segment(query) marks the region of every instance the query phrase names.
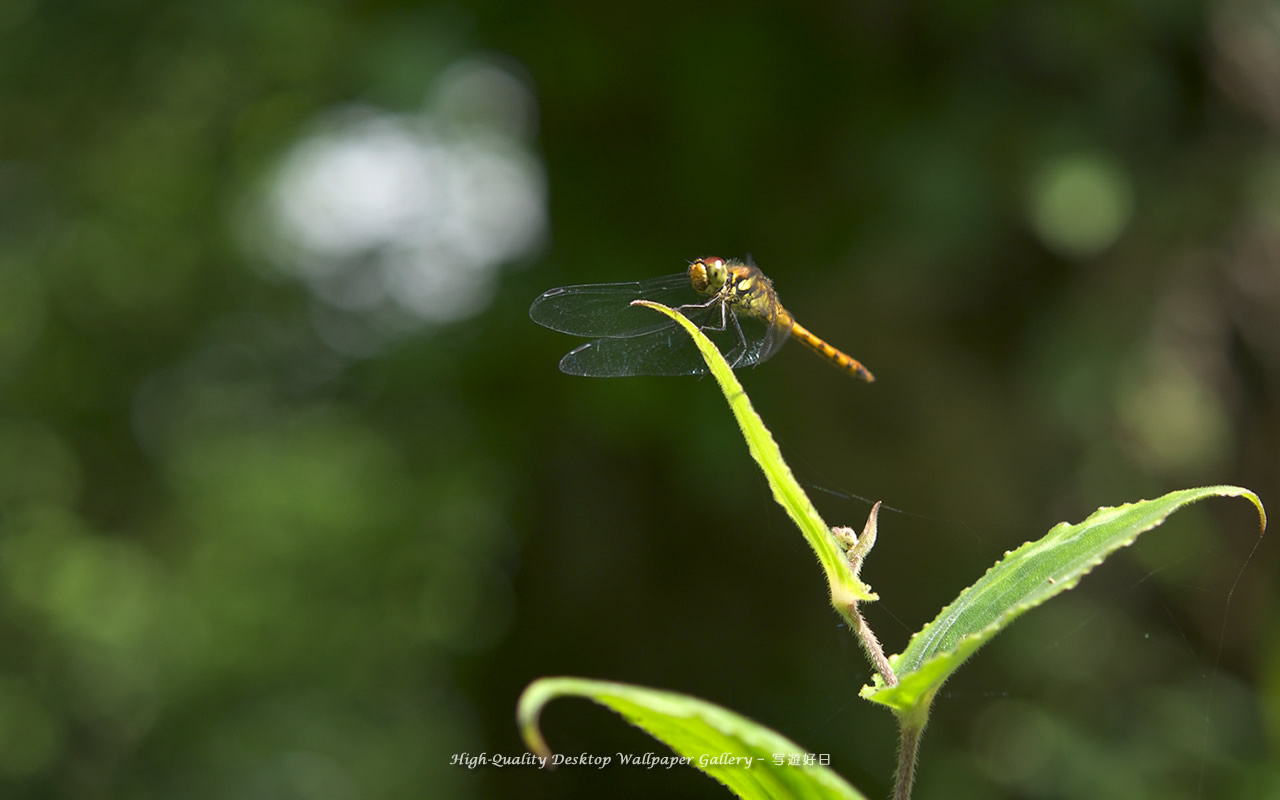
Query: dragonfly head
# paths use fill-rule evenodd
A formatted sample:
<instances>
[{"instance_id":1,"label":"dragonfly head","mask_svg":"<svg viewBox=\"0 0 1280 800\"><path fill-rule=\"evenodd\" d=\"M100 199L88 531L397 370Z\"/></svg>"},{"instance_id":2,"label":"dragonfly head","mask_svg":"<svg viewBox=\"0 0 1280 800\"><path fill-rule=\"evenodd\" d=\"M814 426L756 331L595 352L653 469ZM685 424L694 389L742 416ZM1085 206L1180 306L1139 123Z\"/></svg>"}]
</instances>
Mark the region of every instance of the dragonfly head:
<instances>
[{"instance_id":1,"label":"dragonfly head","mask_svg":"<svg viewBox=\"0 0 1280 800\"><path fill-rule=\"evenodd\" d=\"M726 283L728 276L728 269L724 260L717 257L707 257L698 259L691 264L689 270L689 279L694 289L701 294L712 295L720 291Z\"/></svg>"}]
</instances>

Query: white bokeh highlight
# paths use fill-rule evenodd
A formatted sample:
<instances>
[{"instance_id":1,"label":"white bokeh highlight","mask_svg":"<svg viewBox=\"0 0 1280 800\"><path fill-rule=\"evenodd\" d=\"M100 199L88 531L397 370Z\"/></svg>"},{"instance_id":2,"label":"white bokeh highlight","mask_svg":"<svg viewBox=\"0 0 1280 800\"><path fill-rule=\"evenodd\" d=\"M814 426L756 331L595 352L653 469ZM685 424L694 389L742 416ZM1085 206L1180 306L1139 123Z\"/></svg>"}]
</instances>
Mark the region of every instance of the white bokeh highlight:
<instances>
[{"instance_id":1,"label":"white bokeh highlight","mask_svg":"<svg viewBox=\"0 0 1280 800\"><path fill-rule=\"evenodd\" d=\"M509 71L488 61L468 61L448 69L430 90L425 108L413 115L366 107L350 107L331 112L285 154L261 198L255 242L279 272L305 282L316 300L341 315L389 315L393 320L344 320L342 336L334 338L319 330L323 339L354 355L369 355L379 343L422 327L463 320L482 311L493 296L503 266L531 256L545 241L547 224L545 173L526 141L536 126L536 102L524 83ZM352 342L353 329L363 329L374 341ZM336 319L332 313L318 313L312 320Z\"/></svg>"}]
</instances>

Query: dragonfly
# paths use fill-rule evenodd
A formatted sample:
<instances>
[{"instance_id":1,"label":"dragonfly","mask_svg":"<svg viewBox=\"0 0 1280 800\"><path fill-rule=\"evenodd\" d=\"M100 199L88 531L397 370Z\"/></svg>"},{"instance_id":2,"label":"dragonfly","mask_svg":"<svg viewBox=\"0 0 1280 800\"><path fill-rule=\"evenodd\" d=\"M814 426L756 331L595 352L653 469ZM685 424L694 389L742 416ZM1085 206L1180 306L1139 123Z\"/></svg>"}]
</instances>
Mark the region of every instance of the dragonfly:
<instances>
[{"instance_id":1,"label":"dragonfly","mask_svg":"<svg viewBox=\"0 0 1280 800\"><path fill-rule=\"evenodd\" d=\"M529 310L532 321L555 331L595 339L571 350L558 363L562 373L592 377L655 376L704 374L709 370L692 340L677 323L649 308L629 305L636 299L649 300L676 308L709 336L733 369L757 365L772 357L791 336L846 374L870 383L875 376L861 363L803 327L781 304L771 281L749 257L745 262L714 257L698 258L686 272L642 281L575 285L550 289L535 299Z\"/></svg>"}]
</instances>

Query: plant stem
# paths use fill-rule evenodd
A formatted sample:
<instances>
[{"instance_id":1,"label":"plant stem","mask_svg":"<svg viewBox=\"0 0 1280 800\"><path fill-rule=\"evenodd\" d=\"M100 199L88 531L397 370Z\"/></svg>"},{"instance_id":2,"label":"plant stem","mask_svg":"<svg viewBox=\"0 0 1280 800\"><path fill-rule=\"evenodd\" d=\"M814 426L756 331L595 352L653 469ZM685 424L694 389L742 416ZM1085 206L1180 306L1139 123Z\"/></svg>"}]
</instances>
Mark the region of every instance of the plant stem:
<instances>
[{"instance_id":1,"label":"plant stem","mask_svg":"<svg viewBox=\"0 0 1280 800\"><path fill-rule=\"evenodd\" d=\"M900 717L900 744L897 769L895 775L893 796L894 800L910 800L912 791L919 746L924 727L924 722L914 723Z\"/></svg>"},{"instance_id":2,"label":"plant stem","mask_svg":"<svg viewBox=\"0 0 1280 800\"><path fill-rule=\"evenodd\" d=\"M858 639L860 644L887 686L896 686L898 681L878 639L860 614L855 604L848 616L854 632Z\"/></svg>"},{"instance_id":3,"label":"plant stem","mask_svg":"<svg viewBox=\"0 0 1280 800\"><path fill-rule=\"evenodd\" d=\"M895 773L893 799L898 800L907 800L911 797L920 743L928 718L936 688L927 692L914 704L909 707L894 711L900 731L900 743L897 768Z\"/></svg>"}]
</instances>

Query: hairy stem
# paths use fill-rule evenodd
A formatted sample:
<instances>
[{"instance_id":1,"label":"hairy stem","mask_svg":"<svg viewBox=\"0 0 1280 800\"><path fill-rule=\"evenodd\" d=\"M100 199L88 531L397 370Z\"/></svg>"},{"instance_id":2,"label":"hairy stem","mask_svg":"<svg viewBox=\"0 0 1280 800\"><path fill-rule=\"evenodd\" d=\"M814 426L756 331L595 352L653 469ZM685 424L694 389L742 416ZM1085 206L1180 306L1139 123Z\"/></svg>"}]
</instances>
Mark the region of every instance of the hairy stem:
<instances>
[{"instance_id":1,"label":"hairy stem","mask_svg":"<svg viewBox=\"0 0 1280 800\"><path fill-rule=\"evenodd\" d=\"M907 724L904 719L900 731L900 744L897 768L895 774L893 796L894 800L909 800L911 796L920 740L924 729L924 724Z\"/></svg>"},{"instance_id":2,"label":"hairy stem","mask_svg":"<svg viewBox=\"0 0 1280 800\"><path fill-rule=\"evenodd\" d=\"M855 607L851 610L850 623L864 651L887 686L894 686L898 685L898 680L888 660L878 639Z\"/></svg>"}]
</instances>

